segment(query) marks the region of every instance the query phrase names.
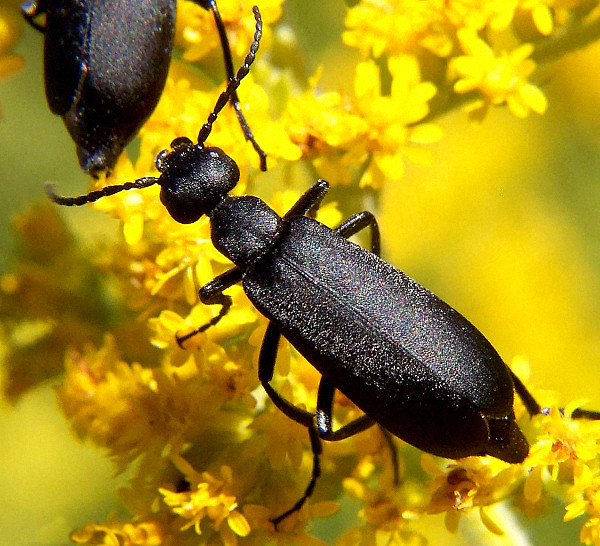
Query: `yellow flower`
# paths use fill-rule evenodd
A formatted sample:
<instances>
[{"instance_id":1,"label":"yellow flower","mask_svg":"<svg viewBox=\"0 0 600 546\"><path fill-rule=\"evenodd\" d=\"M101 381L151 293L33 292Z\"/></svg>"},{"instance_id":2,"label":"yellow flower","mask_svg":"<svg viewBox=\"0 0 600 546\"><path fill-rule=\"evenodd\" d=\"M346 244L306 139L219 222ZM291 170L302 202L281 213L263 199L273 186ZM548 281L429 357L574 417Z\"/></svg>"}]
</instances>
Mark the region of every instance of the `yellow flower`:
<instances>
[{"instance_id":1,"label":"yellow flower","mask_svg":"<svg viewBox=\"0 0 600 546\"><path fill-rule=\"evenodd\" d=\"M596 458L600 452L600 421L572 420L570 416L575 409L580 405L582 401L576 401L566 406L564 417L556 407L552 407L549 416L541 417L542 423L542 433L538 436L538 440L531 448L527 463L532 466L544 465L552 468L551 473L553 480L557 478L561 465L579 465Z\"/></svg>"},{"instance_id":2,"label":"yellow flower","mask_svg":"<svg viewBox=\"0 0 600 546\"><path fill-rule=\"evenodd\" d=\"M510 25L513 20L517 6L516 1L476 0L449 0L445 3L444 12L450 23L457 29L468 28L478 31L482 30L487 27L494 30L506 29Z\"/></svg>"},{"instance_id":3,"label":"yellow flower","mask_svg":"<svg viewBox=\"0 0 600 546\"><path fill-rule=\"evenodd\" d=\"M360 182L360 186L369 185L380 189L385 180L396 181L401 179L404 173L404 157L421 164L430 160L427 152L422 149L421 145L437 142L441 137L441 129L436 125L425 123L419 123L429 112L428 102L435 96L436 90L435 86L429 82L421 82L419 67L414 58L408 55L389 59L388 67L392 77L391 92L389 96L382 96L381 91L379 70L372 61L358 64L355 79L356 108L368 126L363 145L372 157L372 161Z\"/></svg>"},{"instance_id":4,"label":"yellow flower","mask_svg":"<svg viewBox=\"0 0 600 546\"><path fill-rule=\"evenodd\" d=\"M386 53L392 56L418 52L418 47L423 47L442 57L448 55L453 44L443 31L441 25L443 14L441 7L442 2L434 1L425 2L418 0L362 0L358 5L349 9L346 16L345 25L349 29L342 34L342 39L347 45L359 48L364 57L371 52L374 57L379 57Z\"/></svg>"},{"instance_id":5,"label":"yellow flower","mask_svg":"<svg viewBox=\"0 0 600 546\"><path fill-rule=\"evenodd\" d=\"M244 56L254 34L255 24L251 9L254 5L258 6L267 32L270 24L275 23L281 16L283 0L219 0L218 9L228 34L232 53L237 56ZM191 62L196 62L215 49L220 49L220 43L218 34L215 30L215 22L212 13L191 2L179 2L178 7L177 29L176 33L178 45L184 49L184 60ZM260 46L267 47L264 41Z\"/></svg>"},{"instance_id":6,"label":"yellow flower","mask_svg":"<svg viewBox=\"0 0 600 546\"><path fill-rule=\"evenodd\" d=\"M471 112L482 115L490 104L496 105L507 104L512 113L518 117L526 117L531 110L543 115L547 107L547 101L540 89L526 80L537 66L528 58L534 49L531 44L523 44L509 53L504 52L497 57L492 48L476 35L474 31L462 28L457 34L462 48L466 55L457 57L451 61L450 70L459 77L454 86L456 93L467 93L474 90L480 91L484 98L475 102L470 108Z\"/></svg>"},{"instance_id":7,"label":"yellow flower","mask_svg":"<svg viewBox=\"0 0 600 546\"><path fill-rule=\"evenodd\" d=\"M114 546L159 546L164 544L164 537L160 526L157 522L149 521L136 524L119 520L116 516L112 516L105 524L89 524L76 531L71 534L70 539L77 544L82 544Z\"/></svg>"},{"instance_id":8,"label":"yellow flower","mask_svg":"<svg viewBox=\"0 0 600 546\"><path fill-rule=\"evenodd\" d=\"M359 512L359 517L364 521L364 525L354 527L342 535L339 540L339 544L343 546L361 543L370 543L374 539L376 544L426 544L426 538L411 529L410 522L414 518L416 513L404 507L403 502L396 499L397 495L393 489L382 490L374 489L366 484L363 477L362 479L348 478L344 480L344 487L351 497L360 501L364 506Z\"/></svg>"},{"instance_id":9,"label":"yellow flower","mask_svg":"<svg viewBox=\"0 0 600 546\"><path fill-rule=\"evenodd\" d=\"M373 61L360 62L356 67L354 82L354 98L344 97L339 93L332 92L316 95L316 88L304 94L289 105L287 122L290 137L301 146L304 156L311 159L316 156L314 163L322 177L334 183L349 184L353 178L353 171L359 171L360 185L380 188L386 180L396 181L402 178L404 157L416 162L427 161L427 152L420 146L438 141L441 137L440 128L432 124L419 123L429 112L428 102L435 96L435 86L429 82L421 82L418 65L413 57L403 56L390 59L388 65L392 78L391 95L382 95L379 69ZM338 167L334 170L328 167L333 163ZM315 86L318 76L312 80Z\"/></svg>"},{"instance_id":10,"label":"yellow flower","mask_svg":"<svg viewBox=\"0 0 600 546\"><path fill-rule=\"evenodd\" d=\"M423 469L437 477L427 486L432 495L427 511L432 514L446 512L446 517L445 521L447 529L456 533L461 515L477 508L483 523L493 534L503 534L501 527L491 518L485 508L499 502L510 495L514 491L519 479L524 474L524 469L518 465L512 465L491 457L471 457L447 464L441 469L430 455L423 455L422 460Z\"/></svg>"},{"instance_id":11,"label":"yellow flower","mask_svg":"<svg viewBox=\"0 0 600 546\"><path fill-rule=\"evenodd\" d=\"M173 461L183 474L189 486L189 491L175 492L159 487L159 492L164 496L164 501L171 509L173 513L188 521L181 528L182 532L193 526L197 534L202 534L201 526L205 518L211 520L210 525L220 533L223 543L227 546L234 546L238 543L236 536L244 537L250 533L250 525L242 513L238 511L235 497L226 493L227 489L233 478L231 468L222 465L220 472L220 478L216 478L207 472L198 473L182 457L174 456ZM222 525L225 520L228 527Z\"/></svg>"}]
</instances>

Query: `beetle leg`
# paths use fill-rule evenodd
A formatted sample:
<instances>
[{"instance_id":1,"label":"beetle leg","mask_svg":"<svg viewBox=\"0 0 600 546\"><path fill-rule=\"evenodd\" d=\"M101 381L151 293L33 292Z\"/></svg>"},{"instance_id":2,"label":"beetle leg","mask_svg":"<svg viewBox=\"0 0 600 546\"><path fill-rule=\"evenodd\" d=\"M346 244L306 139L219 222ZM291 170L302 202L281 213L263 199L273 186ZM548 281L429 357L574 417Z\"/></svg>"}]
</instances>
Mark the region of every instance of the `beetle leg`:
<instances>
[{"instance_id":1,"label":"beetle leg","mask_svg":"<svg viewBox=\"0 0 600 546\"><path fill-rule=\"evenodd\" d=\"M399 465L398 454L397 450L396 445L393 439L393 435L386 429L379 424L379 428L388 446L390 453L391 460L393 472L393 486L398 487L400 483L400 478Z\"/></svg>"},{"instance_id":2,"label":"beetle leg","mask_svg":"<svg viewBox=\"0 0 600 546\"><path fill-rule=\"evenodd\" d=\"M339 226L334 231L342 236L346 239L357 233L368 226L371 232L371 252L380 257L380 233L378 223L375 217L371 212L364 211L354 215L346 220Z\"/></svg>"},{"instance_id":3,"label":"beetle leg","mask_svg":"<svg viewBox=\"0 0 600 546\"><path fill-rule=\"evenodd\" d=\"M320 456L322 452L322 444L318 433L315 428L309 426L308 430L311 443L311 447L313 455L313 467L310 481L301 498L288 510L276 517L270 520L274 525L276 529L278 524L293 513L301 509L301 508L312 494L317 480L320 476L321 472L320 463Z\"/></svg>"},{"instance_id":4,"label":"beetle leg","mask_svg":"<svg viewBox=\"0 0 600 546\"><path fill-rule=\"evenodd\" d=\"M549 413L549 408L542 408L539 404L533 397L522 382L509 367L509 371L513 380L515 390L524 404L531 417L540 413L545 414ZM585 418L583 419L600 420L600 411L586 410L577 407L571 414L571 418L576 419ZM559 408L562 415L565 409Z\"/></svg>"},{"instance_id":5,"label":"beetle leg","mask_svg":"<svg viewBox=\"0 0 600 546\"><path fill-rule=\"evenodd\" d=\"M319 207L322 200L328 191L329 189L329 183L319 178L316 183L303 194L287 213L283 216L283 220L306 215L310 215L316 212Z\"/></svg>"},{"instance_id":6,"label":"beetle leg","mask_svg":"<svg viewBox=\"0 0 600 546\"><path fill-rule=\"evenodd\" d=\"M332 414L333 400L335 392L335 387L328 378L322 377L319 387L315 420L321 438L328 441L335 441L342 440L363 431L375 424L368 416L364 415L356 419L336 430L332 430ZM393 482L396 487L399 483L398 456L396 447L391 433L381 426L378 426L389 448L393 470Z\"/></svg>"},{"instance_id":7,"label":"beetle leg","mask_svg":"<svg viewBox=\"0 0 600 546\"><path fill-rule=\"evenodd\" d=\"M232 305L232 301L231 297L222 293L225 290L231 286L241 281L242 273L238 268L232 268L214 279L202 287L199 292L199 296L202 303L206 305L222 305L219 313L208 322L195 330L182 336L176 335L177 344L183 349L183 343L197 334L206 330L210 327L216 325L227 313Z\"/></svg>"},{"instance_id":8,"label":"beetle leg","mask_svg":"<svg viewBox=\"0 0 600 546\"><path fill-rule=\"evenodd\" d=\"M322 452L322 446L321 439L332 441L338 441L354 435L376 424L368 416L364 415L334 431L331 426L331 417L335 387L326 377L322 377L319 385L317 401L317 408L314 414L296 406L281 396L269 383L273 376L281 333L273 323L268 324L259 357L259 379L268 395L278 409L291 419L308 429L313 457L313 466L310 481L304 493L294 506L275 518L271 519L275 527L287 517L301 508L312 494L321 472L320 467L320 456ZM397 458L395 454L395 449L392 449L392 460L397 470Z\"/></svg>"},{"instance_id":9,"label":"beetle leg","mask_svg":"<svg viewBox=\"0 0 600 546\"><path fill-rule=\"evenodd\" d=\"M281 333L273 323L268 324L259 355L259 379L266 392L277 408L291 419L307 428L309 435L313 457L313 464L310 481L303 494L293 506L278 516L270 520L276 528L278 524L290 515L301 508L312 494L321 472L320 463L320 456L322 452L322 445L313 414L295 406L280 395L269 383L273 376Z\"/></svg>"},{"instance_id":10,"label":"beetle leg","mask_svg":"<svg viewBox=\"0 0 600 546\"><path fill-rule=\"evenodd\" d=\"M225 27L223 22L215 0L194 0L204 8L212 12L218 32L221 44L226 72L228 81L234 80L234 69L231 51ZM263 172L267 170L266 159L266 154L256 141L242 111L237 91L233 91L230 96L230 102L236 113L241 128L247 141L249 141L258 155L260 163L260 168Z\"/></svg>"},{"instance_id":11,"label":"beetle leg","mask_svg":"<svg viewBox=\"0 0 600 546\"><path fill-rule=\"evenodd\" d=\"M259 368L258 373L260 382L270 398L278 409L291 419L296 422L307 428L314 428L314 418L313 414L294 405L279 394L268 382L272 380L278 350L278 346L280 338L280 332L273 323L269 323L264 337L259 356Z\"/></svg>"},{"instance_id":12,"label":"beetle leg","mask_svg":"<svg viewBox=\"0 0 600 546\"><path fill-rule=\"evenodd\" d=\"M533 397L522 382L510 368L508 368L513 381L515 391L516 391L526 408L531 417L542 412L542 408L539 404Z\"/></svg>"},{"instance_id":13,"label":"beetle leg","mask_svg":"<svg viewBox=\"0 0 600 546\"><path fill-rule=\"evenodd\" d=\"M371 427L375 424L368 416L364 415L356 419L334 431L332 428L332 410L334 394L336 389L332 382L326 377L322 377L319 385L317 401L317 408L315 416L315 421L320 437L325 440L330 441L337 441L345 439Z\"/></svg>"}]
</instances>

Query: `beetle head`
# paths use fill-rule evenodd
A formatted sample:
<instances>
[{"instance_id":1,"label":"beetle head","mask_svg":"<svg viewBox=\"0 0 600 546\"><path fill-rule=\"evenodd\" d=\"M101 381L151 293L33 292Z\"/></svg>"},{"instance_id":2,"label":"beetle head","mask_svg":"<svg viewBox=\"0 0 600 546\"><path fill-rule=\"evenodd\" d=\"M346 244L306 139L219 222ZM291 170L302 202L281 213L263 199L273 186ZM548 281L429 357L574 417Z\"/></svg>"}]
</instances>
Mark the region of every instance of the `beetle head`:
<instances>
[{"instance_id":1,"label":"beetle head","mask_svg":"<svg viewBox=\"0 0 600 546\"><path fill-rule=\"evenodd\" d=\"M161 188L160 199L170 214L177 222L185 224L195 222L203 215L208 214L239 181L240 173L237 164L219 148L193 144L188 138L176 138L171 144L171 150L165 150L158 155L156 165L161 174L159 181Z\"/></svg>"}]
</instances>

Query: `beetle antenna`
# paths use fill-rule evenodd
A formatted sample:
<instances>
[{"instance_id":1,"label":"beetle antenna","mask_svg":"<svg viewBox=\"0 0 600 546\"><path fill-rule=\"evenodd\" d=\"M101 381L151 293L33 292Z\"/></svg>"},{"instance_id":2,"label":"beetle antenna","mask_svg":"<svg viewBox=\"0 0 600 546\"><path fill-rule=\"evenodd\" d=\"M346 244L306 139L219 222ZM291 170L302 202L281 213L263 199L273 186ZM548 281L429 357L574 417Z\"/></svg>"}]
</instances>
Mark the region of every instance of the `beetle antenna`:
<instances>
[{"instance_id":1,"label":"beetle antenna","mask_svg":"<svg viewBox=\"0 0 600 546\"><path fill-rule=\"evenodd\" d=\"M54 190L55 184L46 184L45 188L48 196L52 201L60 205L69 206L80 206L85 204L94 202L104 197L110 196L125 190L140 189L151 186L158 182L158 178L154 177L144 177L132 182L128 182L123 184L107 186L99 190L92 191L87 194L74 197L66 197L58 195Z\"/></svg>"},{"instance_id":2,"label":"beetle antenna","mask_svg":"<svg viewBox=\"0 0 600 546\"><path fill-rule=\"evenodd\" d=\"M228 81L234 79L234 70L229 42L223 22L215 0L208 0L209 8L213 15L220 39ZM251 129L248 124L241 109L239 98L236 91L233 91L230 96L231 103L235 111L246 140L250 142L259 157L260 164L260 168L263 172L267 170L266 159L266 154L262 149L255 139Z\"/></svg>"},{"instance_id":3,"label":"beetle antenna","mask_svg":"<svg viewBox=\"0 0 600 546\"><path fill-rule=\"evenodd\" d=\"M229 101L239 86L242 80L249 72L250 67L254 61L256 56L262 34L262 21L258 7L254 5L253 12L256 23L256 28L252 43L243 64L240 68L237 73L228 83L227 87L218 98L213 109L206 122L199 131L198 138L198 145L202 146L210 134L213 124L221 111Z\"/></svg>"}]
</instances>

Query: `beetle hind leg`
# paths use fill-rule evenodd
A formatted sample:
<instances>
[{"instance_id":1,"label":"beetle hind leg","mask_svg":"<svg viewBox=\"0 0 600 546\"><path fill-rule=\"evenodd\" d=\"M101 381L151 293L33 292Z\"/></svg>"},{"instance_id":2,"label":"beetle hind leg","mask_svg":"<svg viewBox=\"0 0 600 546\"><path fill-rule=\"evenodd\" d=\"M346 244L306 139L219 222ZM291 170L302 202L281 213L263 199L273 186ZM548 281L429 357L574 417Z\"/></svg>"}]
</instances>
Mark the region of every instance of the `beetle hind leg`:
<instances>
[{"instance_id":1,"label":"beetle hind leg","mask_svg":"<svg viewBox=\"0 0 600 546\"><path fill-rule=\"evenodd\" d=\"M311 447L313 455L313 464L310 481L302 496L292 507L276 517L270 520L274 525L276 529L279 523L285 519L290 515L300 510L308 498L312 495L317 481L321 474L320 460L320 456L322 452L322 443L315 428L309 426L308 430L311 443Z\"/></svg>"},{"instance_id":2,"label":"beetle hind leg","mask_svg":"<svg viewBox=\"0 0 600 546\"><path fill-rule=\"evenodd\" d=\"M536 401L520 379L509 369L513 382L515 390L523 402L530 416L533 416L541 413L544 414L549 414L549 408L544 408ZM571 418L576 419L600 420L600 411L586 410L577 407L571 414ZM564 408L559 408L561 414L564 414Z\"/></svg>"}]
</instances>

